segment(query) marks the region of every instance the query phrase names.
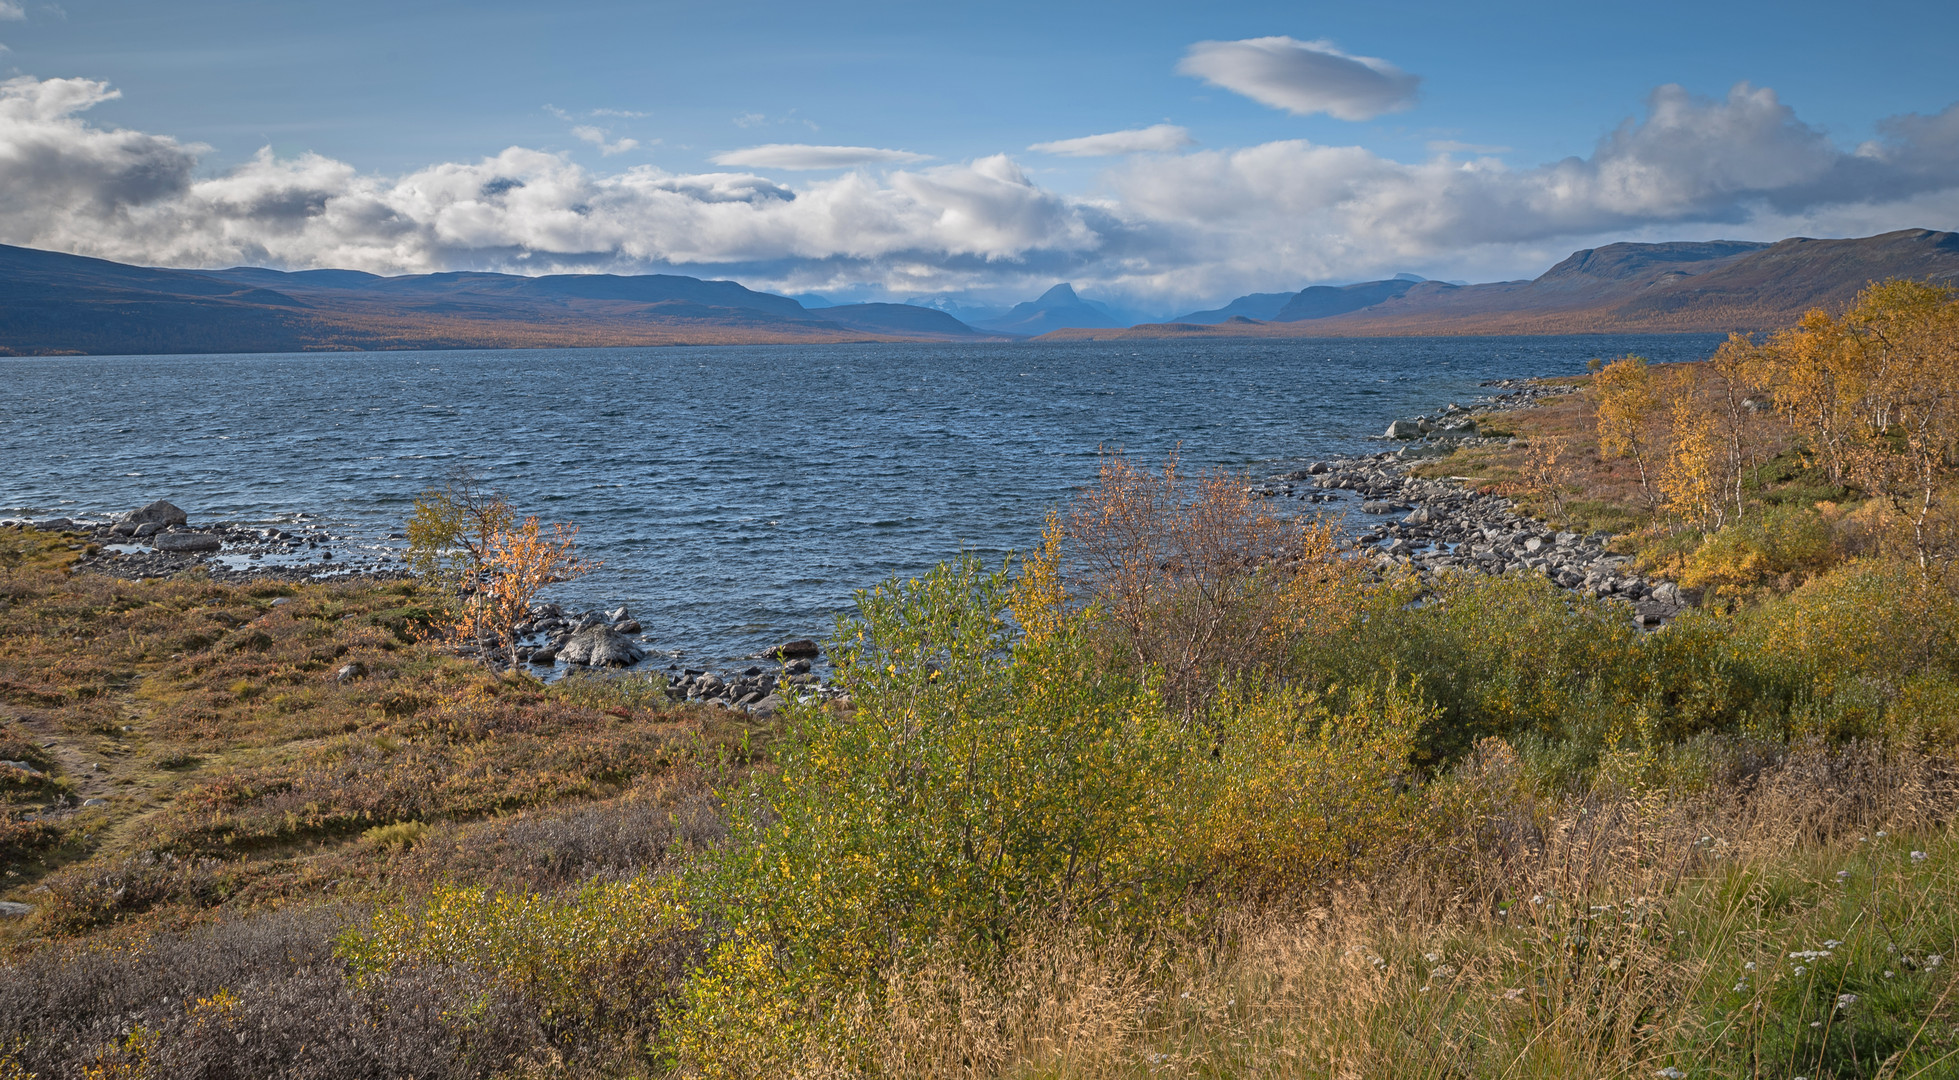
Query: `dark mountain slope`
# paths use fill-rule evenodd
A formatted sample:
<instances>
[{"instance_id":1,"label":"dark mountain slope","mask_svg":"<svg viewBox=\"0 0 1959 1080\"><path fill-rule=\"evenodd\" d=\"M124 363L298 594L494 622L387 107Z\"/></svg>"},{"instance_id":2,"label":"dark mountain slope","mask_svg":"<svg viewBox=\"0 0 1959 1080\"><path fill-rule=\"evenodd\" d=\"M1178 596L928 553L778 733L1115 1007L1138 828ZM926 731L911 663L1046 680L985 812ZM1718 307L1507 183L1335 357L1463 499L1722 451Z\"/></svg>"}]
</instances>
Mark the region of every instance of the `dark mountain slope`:
<instances>
[{"instance_id":1,"label":"dark mountain slope","mask_svg":"<svg viewBox=\"0 0 1959 1080\"><path fill-rule=\"evenodd\" d=\"M1212 324L1221 323L1235 317L1242 317L1260 321L1270 321L1276 318L1285 305L1297 295L1292 293L1260 293L1240 296L1221 308L1195 312L1179 317L1176 322L1194 324Z\"/></svg>"},{"instance_id":2,"label":"dark mountain slope","mask_svg":"<svg viewBox=\"0 0 1959 1080\"><path fill-rule=\"evenodd\" d=\"M1081 300L1069 283L1055 285L1036 300L1015 305L1006 316L985 324L984 328L1018 334L1038 334L1061 328L1076 327L1111 328L1123 325L1105 307Z\"/></svg>"},{"instance_id":3,"label":"dark mountain slope","mask_svg":"<svg viewBox=\"0 0 1959 1080\"><path fill-rule=\"evenodd\" d=\"M882 303L861 303L817 309L809 313L812 317L861 331L950 340L966 340L998 337L972 327L943 311L904 304Z\"/></svg>"},{"instance_id":4,"label":"dark mountain slope","mask_svg":"<svg viewBox=\"0 0 1959 1080\"><path fill-rule=\"evenodd\" d=\"M1870 282L1897 277L1959 285L1959 234L1926 230L1904 230L1865 238L1821 240L1794 238L1767 245L1735 241L1659 244L1616 244L1577 252L1536 279L1456 287L1433 281L1414 285L1401 294L1352 311L1304 320L1211 328L1220 336L1346 336L1760 331L1792 324L1811 308L1842 309ZM1062 332L1057 338L1188 336L1188 329L1159 329L1145 325L1114 333Z\"/></svg>"},{"instance_id":5,"label":"dark mountain slope","mask_svg":"<svg viewBox=\"0 0 1959 1080\"><path fill-rule=\"evenodd\" d=\"M553 275L535 278L491 273L450 273L388 277L342 270L288 272L246 267L215 271L187 271L136 267L59 253L0 246L0 354L92 353L99 354L289 351L406 348L495 348L972 339L982 335L947 314L894 305L858 305L812 313L793 300L731 283L671 275Z\"/></svg>"},{"instance_id":6,"label":"dark mountain slope","mask_svg":"<svg viewBox=\"0 0 1959 1080\"><path fill-rule=\"evenodd\" d=\"M1324 286L1308 287L1292 297L1273 317L1274 321L1289 322L1326 318L1365 308L1404 295L1420 283L1399 279L1359 283L1342 287Z\"/></svg>"}]
</instances>

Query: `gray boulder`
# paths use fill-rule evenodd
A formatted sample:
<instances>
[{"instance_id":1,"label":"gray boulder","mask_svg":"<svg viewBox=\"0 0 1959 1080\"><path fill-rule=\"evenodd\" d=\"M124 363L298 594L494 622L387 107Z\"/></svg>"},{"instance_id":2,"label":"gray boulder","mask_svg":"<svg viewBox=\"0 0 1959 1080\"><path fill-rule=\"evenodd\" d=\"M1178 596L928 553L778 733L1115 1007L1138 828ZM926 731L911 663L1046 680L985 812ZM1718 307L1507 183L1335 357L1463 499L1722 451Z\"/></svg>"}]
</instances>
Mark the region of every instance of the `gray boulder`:
<instances>
[{"instance_id":1,"label":"gray boulder","mask_svg":"<svg viewBox=\"0 0 1959 1080\"><path fill-rule=\"evenodd\" d=\"M764 719L774 716L784 704L784 700L780 695L771 693L752 704L749 708L750 715L759 719Z\"/></svg>"},{"instance_id":2,"label":"gray boulder","mask_svg":"<svg viewBox=\"0 0 1959 1080\"><path fill-rule=\"evenodd\" d=\"M69 518L58 517L35 522L35 528L42 531L63 531L71 529L74 524Z\"/></svg>"},{"instance_id":3,"label":"gray boulder","mask_svg":"<svg viewBox=\"0 0 1959 1080\"><path fill-rule=\"evenodd\" d=\"M559 652L559 657L568 663L589 666L628 666L646 657L647 653L628 638L605 626L594 626L575 633Z\"/></svg>"},{"instance_id":4,"label":"gray boulder","mask_svg":"<svg viewBox=\"0 0 1959 1080\"><path fill-rule=\"evenodd\" d=\"M198 533L166 533L158 533L151 538L153 546L159 551L173 553L197 553L218 551L222 545L220 538L214 535Z\"/></svg>"},{"instance_id":5,"label":"gray boulder","mask_svg":"<svg viewBox=\"0 0 1959 1080\"><path fill-rule=\"evenodd\" d=\"M786 659L791 658L814 658L820 654L820 647L815 641L808 639L795 639L784 643L771 650L771 655Z\"/></svg>"},{"instance_id":6,"label":"gray boulder","mask_svg":"<svg viewBox=\"0 0 1959 1080\"><path fill-rule=\"evenodd\" d=\"M1412 440L1421 438L1423 433L1418 422L1410 420L1396 420L1390 424L1385 434L1386 438L1401 440Z\"/></svg>"},{"instance_id":7,"label":"gray boulder","mask_svg":"<svg viewBox=\"0 0 1959 1080\"><path fill-rule=\"evenodd\" d=\"M31 914L34 910L33 906L21 903L8 901L0 901L0 918L23 917Z\"/></svg>"},{"instance_id":8,"label":"gray boulder","mask_svg":"<svg viewBox=\"0 0 1959 1080\"><path fill-rule=\"evenodd\" d=\"M187 515L185 511L164 500L158 500L124 516L122 522L140 526L152 523L165 527L175 525L181 526L187 524Z\"/></svg>"}]
</instances>

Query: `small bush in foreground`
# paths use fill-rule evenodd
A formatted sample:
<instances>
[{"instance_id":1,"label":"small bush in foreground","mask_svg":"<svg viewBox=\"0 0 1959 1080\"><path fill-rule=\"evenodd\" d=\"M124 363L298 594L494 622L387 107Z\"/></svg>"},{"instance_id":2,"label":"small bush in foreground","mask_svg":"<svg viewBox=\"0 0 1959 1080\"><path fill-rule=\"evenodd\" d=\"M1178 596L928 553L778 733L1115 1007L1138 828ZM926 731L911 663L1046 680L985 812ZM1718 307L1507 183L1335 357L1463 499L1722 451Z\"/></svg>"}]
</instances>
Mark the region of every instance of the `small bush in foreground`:
<instances>
[{"instance_id":1,"label":"small bush in foreground","mask_svg":"<svg viewBox=\"0 0 1959 1080\"><path fill-rule=\"evenodd\" d=\"M358 985L373 988L414 972L460 970L535 1008L553 1037L605 1041L627 1031L645 1039L657 1033L659 1008L671 996L689 956L692 924L676 898L671 880L640 876L619 880L593 880L565 896L442 885L418 904L383 910L365 927L343 934L338 947Z\"/></svg>"},{"instance_id":2,"label":"small bush in foreground","mask_svg":"<svg viewBox=\"0 0 1959 1080\"><path fill-rule=\"evenodd\" d=\"M688 985L676 1044L683 1057L711 1075L765 1075L810 1051L862 1066L867 1049L852 1033L849 1001L883 1009L890 986L928 956L988 971L1034 927L1058 925L1112 937L1166 930L1216 898L1255 889L1308 889L1339 872L1355 872L1408 837L1407 750L1426 713L1397 686L1357 693L1344 713L1308 693L1244 683L1220 698L1208 724L1182 724L1148 681L1102 666L1090 614L1041 621L1042 633L1018 638L1005 618L1010 599L1041 592L968 560L860 596L861 616L842 625L837 666L855 711L803 708L778 746L779 772L734 806L731 844L696 875L701 915L717 938L706 969Z\"/></svg>"}]
</instances>

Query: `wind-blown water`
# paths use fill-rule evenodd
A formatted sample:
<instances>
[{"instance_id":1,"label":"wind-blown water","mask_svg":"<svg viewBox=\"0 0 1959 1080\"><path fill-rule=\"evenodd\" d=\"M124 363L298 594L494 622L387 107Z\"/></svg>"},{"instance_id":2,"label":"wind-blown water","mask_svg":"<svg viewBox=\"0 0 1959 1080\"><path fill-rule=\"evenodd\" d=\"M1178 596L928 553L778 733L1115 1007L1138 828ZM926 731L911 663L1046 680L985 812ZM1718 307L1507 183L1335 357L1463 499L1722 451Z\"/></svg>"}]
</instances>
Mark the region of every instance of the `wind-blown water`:
<instances>
[{"instance_id":1,"label":"wind-blown water","mask_svg":"<svg viewBox=\"0 0 1959 1080\"><path fill-rule=\"evenodd\" d=\"M105 515L167 497L200 521L274 522L305 513L375 545L400 528L415 495L458 464L475 470L523 511L580 525L582 547L605 567L555 595L573 604L627 604L660 646L709 662L750 654L785 636L825 635L855 590L969 550L992 560L1036 541L1045 512L1095 476L1098 450L1121 448L1152 463L1180 443L1187 466L1222 465L1263 474L1329 453L1365 451L1390 419L1477 397L1481 379L1580 373L1589 359L1635 351L1658 361L1704 359L1718 339L1698 335L971 345L888 345L0 359L0 515Z\"/></svg>"}]
</instances>

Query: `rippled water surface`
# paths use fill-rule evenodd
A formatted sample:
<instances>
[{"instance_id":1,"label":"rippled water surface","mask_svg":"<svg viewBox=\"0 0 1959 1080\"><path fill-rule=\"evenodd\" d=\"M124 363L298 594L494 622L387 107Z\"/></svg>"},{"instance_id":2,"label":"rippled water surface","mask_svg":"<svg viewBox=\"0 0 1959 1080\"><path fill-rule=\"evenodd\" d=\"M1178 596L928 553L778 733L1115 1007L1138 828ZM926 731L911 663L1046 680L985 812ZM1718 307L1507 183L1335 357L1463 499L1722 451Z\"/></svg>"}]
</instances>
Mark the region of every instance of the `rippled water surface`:
<instances>
[{"instance_id":1,"label":"rippled water surface","mask_svg":"<svg viewBox=\"0 0 1959 1080\"><path fill-rule=\"evenodd\" d=\"M1269 472L1327 453L1365 450L1390 419L1478 396L1481 379L1579 373L1590 358L1635 351L1659 361L1705 358L1717 339L1702 335L983 345L889 345L0 359L0 516L113 513L162 497L186 508L194 520L275 521L309 513L376 545L400 527L415 494L459 464L476 470L524 511L579 524L584 548L605 567L557 595L570 603L627 603L661 645L705 661L746 655L788 635L824 635L856 589L967 550L992 558L1036 540L1044 513L1093 476L1099 448L1120 448L1153 460L1180 443L1186 463Z\"/></svg>"}]
</instances>

